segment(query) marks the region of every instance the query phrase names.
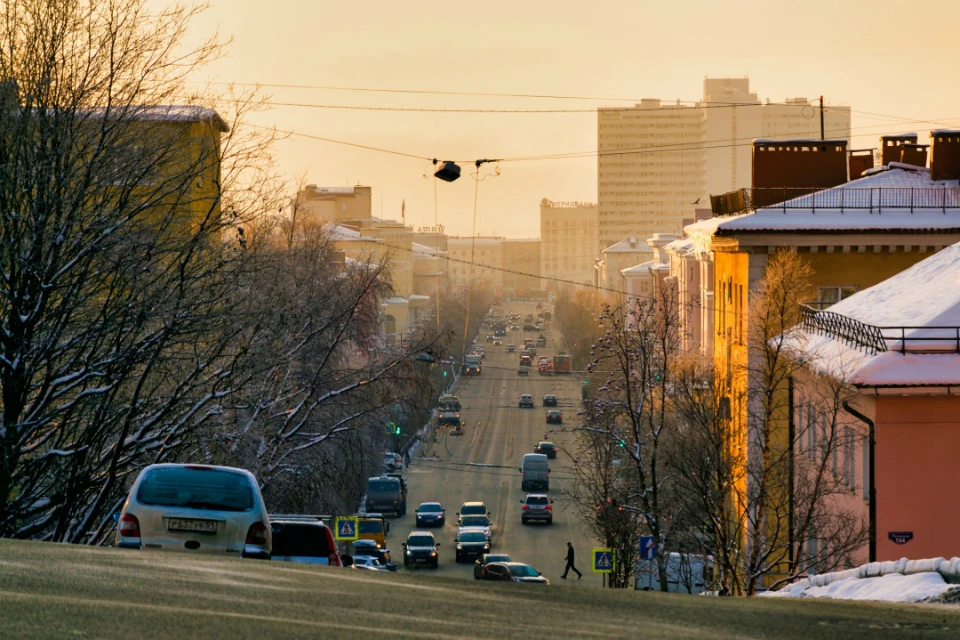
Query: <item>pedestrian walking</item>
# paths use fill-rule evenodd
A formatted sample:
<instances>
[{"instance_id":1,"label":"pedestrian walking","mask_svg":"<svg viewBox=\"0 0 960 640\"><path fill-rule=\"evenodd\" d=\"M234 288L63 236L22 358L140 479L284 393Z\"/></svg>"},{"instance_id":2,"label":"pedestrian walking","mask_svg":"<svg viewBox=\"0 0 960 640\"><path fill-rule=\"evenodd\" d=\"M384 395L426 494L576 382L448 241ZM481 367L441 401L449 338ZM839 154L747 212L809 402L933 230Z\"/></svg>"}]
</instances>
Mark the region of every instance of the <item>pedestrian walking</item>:
<instances>
[{"instance_id":1,"label":"pedestrian walking","mask_svg":"<svg viewBox=\"0 0 960 640\"><path fill-rule=\"evenodd\" d=\"M407 451L404 452L403 460L404 468L405 468L409 467L411 460L410 453Z\"/></svg>"},{"instance_id":2,"label":"pedestrian walking","mask_svg":"<svg viewBox=\"0 0 960 640\"><path fill-rule=\"evenodd\" d=\"M562 579L566 579L569 571L572 570L578 575L578 579L582 578L582 574L575 566L575 552L571 542L567 541L566 567L564 573L561 577Z\"/></svg>"}]
</instances>

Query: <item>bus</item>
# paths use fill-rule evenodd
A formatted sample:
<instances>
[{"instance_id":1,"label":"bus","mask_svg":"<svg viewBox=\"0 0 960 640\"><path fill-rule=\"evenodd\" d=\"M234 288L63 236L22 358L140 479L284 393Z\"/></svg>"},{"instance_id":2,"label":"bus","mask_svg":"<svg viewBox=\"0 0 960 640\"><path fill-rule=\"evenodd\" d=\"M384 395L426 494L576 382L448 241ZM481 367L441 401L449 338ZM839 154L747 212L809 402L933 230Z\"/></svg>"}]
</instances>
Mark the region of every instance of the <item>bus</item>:
<instances>
[{"instance_id":1,"label":"bus","mask_svg":"<svg viewBox=\"0 0 960 640\"><path fill-rule=\"evenodd\" d=\"M553 372L558 373L571 373L571 359L569 355L564 353L557 353L553 359Z\"/></svg>"}]
</instances>

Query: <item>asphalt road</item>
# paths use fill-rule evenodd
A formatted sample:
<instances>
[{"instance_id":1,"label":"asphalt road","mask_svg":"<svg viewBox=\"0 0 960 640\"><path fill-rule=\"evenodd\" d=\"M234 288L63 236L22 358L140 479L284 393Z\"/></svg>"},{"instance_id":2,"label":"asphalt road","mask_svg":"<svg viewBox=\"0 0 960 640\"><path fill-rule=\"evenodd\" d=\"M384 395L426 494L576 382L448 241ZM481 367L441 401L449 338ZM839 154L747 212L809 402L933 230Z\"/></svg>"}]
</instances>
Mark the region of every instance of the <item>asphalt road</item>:
<instances>
[{"instance_id":1,"label":"asphalt road","mask_svg":"<svg viewBox=\"0 0 960 640\"><path fill-rule=\"evenodd\" d=\"M503 346L495 347L481 335L479 341L487 350L481 376L461 377L457 392L462 402L461 418L465 425L463 436L448 436L449 429L439 432L437 440L423 446L407 471L409 481L408 512L404 518L391 520L391 532L388 540L394 560L402 561L402 543L415 527L414 511L419 502L438 501L447 509L447 525L433 531L441 545L439 574L473 579L473 565L455 563L456 514L464 501L483 501L492 515L493 552L509 554L513 560L530 564L556 584L601 587L601 575L590 572L590 549L598 545L563 493L573 483L568 457L562 452L551 462L550 496L554 497L554 520L551 526L535 523L524 526L520 520L522 492L519 469L524 453L531 453L543 436L560 445L571 441L574 435L565 429L576 423L581 381L576 374L541 376L534 369L529 376L518 376L519 352L526 337L536 338L538 334L509 330ZM546 425L542 397L551 393L558 397L565 425ZM565 566L566 541L573 542L582 579L559 580ZM553 356L560 348L560 336L552 322L546 329L547 347L537 349L537 356ZM536 312L535 303L515 303L499 308L524 315ZM533 394L536 408L523 410L517 406L520 394ZM517 353L506 353L509 342L518 345ZM426 573L432 569L416 569Z\"/></svg>"}]
</instances>

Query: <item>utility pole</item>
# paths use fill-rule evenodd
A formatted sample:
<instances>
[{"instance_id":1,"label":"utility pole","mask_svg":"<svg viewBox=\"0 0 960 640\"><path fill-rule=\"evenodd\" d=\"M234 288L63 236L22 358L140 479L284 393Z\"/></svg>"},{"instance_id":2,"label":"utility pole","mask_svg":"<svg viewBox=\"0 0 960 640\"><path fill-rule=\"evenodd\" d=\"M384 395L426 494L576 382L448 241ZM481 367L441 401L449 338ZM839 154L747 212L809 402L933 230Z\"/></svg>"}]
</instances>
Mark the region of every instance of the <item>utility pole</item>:
<instances>
[{"instance_id":1,"label":"utility pole","mask_svg":"<svg viewBox=\"0 0 960 640\"><path fill-rule=\"evenodd\" d=\"M821 140L825 140L824 115L823 95L819 96L820 116L820 124Z\"/></svg>"}]
</instances>

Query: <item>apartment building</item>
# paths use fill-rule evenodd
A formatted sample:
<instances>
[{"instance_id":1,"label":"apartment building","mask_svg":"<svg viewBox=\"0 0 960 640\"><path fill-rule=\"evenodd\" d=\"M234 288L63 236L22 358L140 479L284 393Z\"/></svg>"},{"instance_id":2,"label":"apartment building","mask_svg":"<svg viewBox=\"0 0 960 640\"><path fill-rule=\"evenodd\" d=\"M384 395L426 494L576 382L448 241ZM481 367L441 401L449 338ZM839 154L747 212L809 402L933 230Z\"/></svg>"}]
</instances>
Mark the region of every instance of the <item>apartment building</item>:
<instances>
[{"instance_id":1,"label":"apartment building","mask_svg":"<svg viewBox=\"0 0 960 640\"><path fill-rule=\"evenodd\" d=\"M537 239L505 239L503 246L503 260L506 270L503 275L504 281L504 293L508 296L522 297L527 296L532 292L543 290L541 278L541 241Z\"/></svg>"},{"instance_id":2,"label":"apartment building","mask_svg":"<svg viewBox=\"0 0 960 640\"><path fill-rule=\"evenodd\" d=\"M334 224L348 220L372 220L372 187L358 185L351 187L325 187L309 184L297 194L290 207L296 206L296 213L302 220L298 223L308 227L315 225Z\"/></svg>"},{"instance_id":3,"label":"apartment building","mask_svg":"<svg viewBox=\"0 0 960 640\"><path fill-rule=\"evenodd\" d=\"M820 133L819 102L802 98L789 98L781 103L762 102L750 88L749 78L705 78L702 99L694 105L663 102L659 99L646 99L631 107L612 107L598 109L598 252L630 235L645 238L657 233L680 233L684 218L694 218L694 208L706 203L708 194L726 192L751 185L752 141L757 138L782 140L796 138L818 138ZM850 107L830 106L824 110L825 134L828 138L850 139Z\"/></svg>"},{"instance_id":4,"label":"apartment building","mask_svg":"<svg viewBox=\"0 0 960 640\"><path fill-rule=\"evenodd\" d=\"M556 292L559 280L595 286L597 260L603 247L599 247L597 238L598 222L597 204L581 202L555 202L544 198L540 204L540 236L541 240L540 271L546 289Z\"/></svg>"},{"instance_id":5,"label":"apartment building","mask_svg":"<svg viewBox=\"0 0 960 640\"><path fill-rule=\"evenodd\" d=\"M505 238L493 236L478 236L474 237L448 237L447 241L449 262L449 280L451 291L466 291L472 282L473 290L485 291L496 298L502 296L504 291L504 248Z\"/></svg>"}]
</instances>

